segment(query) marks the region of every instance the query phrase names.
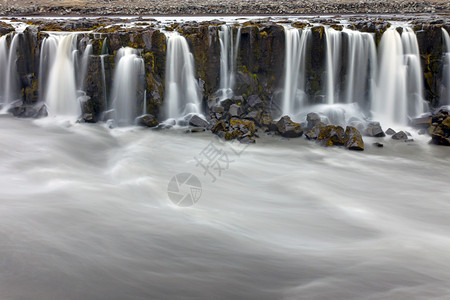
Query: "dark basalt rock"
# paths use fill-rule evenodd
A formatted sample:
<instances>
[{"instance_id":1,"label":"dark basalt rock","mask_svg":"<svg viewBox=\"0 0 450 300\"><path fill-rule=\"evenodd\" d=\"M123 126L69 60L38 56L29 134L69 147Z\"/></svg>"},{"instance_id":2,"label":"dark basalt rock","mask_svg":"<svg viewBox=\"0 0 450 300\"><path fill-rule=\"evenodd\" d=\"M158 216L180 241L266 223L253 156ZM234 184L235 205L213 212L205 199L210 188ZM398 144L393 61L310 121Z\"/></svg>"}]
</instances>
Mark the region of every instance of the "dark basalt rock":
<instances>
[{"instance_id":1,"label":"dark basalt rock","mask_svg":"<svg viewBox=\"0 0 450 300\"><path fill-rule=\"evenodd\" d=\"M411 126L417 128L421 128L425 129L429 127L431 124L432 117L430 116L427 117L415 118L411 120Z\"/></svg>"},{"instance_id":2,"label":"dark basalt rock","mask_svg":"<svg viewBox=\"0 0 450 300\"><path fill-rule=\"evenodd\" d=\"M255 110L250 112L243 117L244 119L248 119L253 121L257 124L260 125L261 113L261 111L259 110Z\"/></svg>"},{"instance_id":3,"label":"dark basalt rock","mask_svg":"<svg viewBox=\"0 0 450 300\"><path fill-rule=\"evenodd\" d=\"M380 148L384 147L384 145L382 143L376 142L372 144L375 145L373 146Z\"/></svg>"},{"instance_id":4,"label":"dark basalt rock","mask_svg":"<svg viewBox=\"0 0 450 300\"><path fill-rule=\"evenodd\" d=\"M136 123L141 126L151 127L155 127L159 125L159 123L156 118L156 117L150 114L146 114L141 116L136 119Z\"/></svg>"},{"instance_id":5,"label":"dark basalt rock","mask_svg":"<svg viewBox=\"0 0 450 300\"><path fill-rule=\"evenodd\" d=\"M207 131L205 130L207 129L199 127L195 127L195 128L188 129L186 132L187 133L195 133Z\"/></svg>"},{"instance_id":6,"label":"dark basalt rock","mask_svg":"<svg viewBox=\"0 0 450 300\"><path fill-rule=\"evenodd\" d=\"M197 127L207 128L209 125L209 123L207 121L196 115L194 115L190 118L189 123L189 125Z\"/></svg>"},{"instance_id":7,"label":"dark basalt rock","mask_svg":"<svg viewBox=\"0 0 450 300\"><path fill-rule=\"evenodd\" d=\"M218 121L214 126L212 129L212 132L218 134L220 132L225 132L227 130L227 126L224 121Z\"/></svg>"},{"instance_id":8,"label":"dark basalt rock","mask_svg":"<svg viewBox=\"0 0 450 300\"><path fill-rule=\"evenodd\" d=\"M432 138L432 143L439 145L450 146L450 117L447 117L440 122L438 121L442 119L436 120L440 123L434 123L430 126L429 130L431 134Z\"/></svg>"},{"instance_id":9,"label":"dark basalt rock","mask_svg":"<svg viewBox=\"0 0 450 300\"><path fill-rule=\"evenodd\" d=\"M365 130L365 134L372 137L383 137L386 135L378 122L370 122Z\"/></svg>"},{"instance_id":10,"label":"dark basalt rock","mask_svg":"<svg viewBox=\"0 0 450 300\"><path fill-rule=\"evenodd\" d=\"M341 126L329 125L322 126L321 124L317 124L315 127L315 131L318 132L317 140L320 141L323 146L340 146L344 145L344 130Z\"/></svg>"},{"instance_id":11,"label":"dark basalt rock","mask_svg":"<svg viewBox=\"0 0 450 300\"><path fill-rule=\"evenodd\" d=\"M408 139L408 135L403 131L400 131L398 132L393 135L392 134L392 139L397 140L406 140Z\"/></svg>"},{"instance_id":12,"label":"dark basalt rock","mask_svg":"<svg viewBox=\"0 0 450 300\"><path fill-rule=\"evenodd\" d=\"M276 124L277 129L281 136L289 138L301 137L303 134L303 130L301 127L301 125L292 121L289 116L283 116Z\"/></svg>"},{"instance_id":13,"label":"dark basalt rock","mask_svg":"<svg viewBox=\"0 0 450 300\"><path fill-rule=\"evenodd\" d=\"M397 132L391 128L388 128L385 133L388 135L393 135Z\"/></svg>"},{"instance_id":14,"label":"dark basalt rock","mask_svg":"<svg viewBox=\"0 0 450 300\"><path fill-rule=\"evenodd\" d=\"M213 111L211 112L218 113L223 113L225 111L224 107L220 106L213 106L211 110Z\"/></svg>"},{"instance_id":15,"label":"dark basalt rock","mask_svg":"<svg viewBox=\"0 0 450 300\"><path fill-rule=\"evenodd\" d=\"M252 138L248 136L246 136L244 137L239 140L241 142L239 143L248 144L252 144L257 142Z\"/></svg>"},{"instance_id":16,"label":"dark basalt rock","mask_svg":"<svg viewBox=\"0 0 450 300\"><path fill-rule=\"evenodd\" d=\"M90 113L87 113L83 114L82 118L84 122L89 123L96 123L97 120L96 119L94 115Z\"/></svg>"},{"instance_id":17,"label":"dark basalt rock","mask_svg":"<svg viewBox=\"0 0 450 300\"><path fill-rule=\"evenodd\" d=\"M305 137L310 140L317 140L321 132L326 126L327 125L321 122L319 122L311 129L306 131L305 133Z\"/></svg>"},{"instance_id":18,"label":"dark basalt rock","mask_svg":"<svg viewBox=\"0 0 450 300\"><path fill-rule=\"evenodd\" d=\"M247 102L249 106L249 107L253 108L258 107L262 107L263 103L263 102L259 96L257 95L252 95L248 97Z\"/></svg>"},{"instance_id":19,"label":"dark basalt rock","mask_svg":"<svg viewBox=\"0 0 450 300\"><path fill-rule=\"evenodd\" d=\"M13 103L12 103L8 111L10 113L17 117L24 118L40 118L47 117L48 113L46 105L42 102L41 102L34 104L25 104L21 101L17 101Z\"/></svg>"},{"instance_id":20,"label":"dark basalt rock","mask_svg":"<svg viewBox=\"0 0 450 300\"><path fill-rule=\"evenodd\" d=\"M344 141L344 145L347 149L351 150L362 151L364 150L364 143L361 134L355 127L351 126L347 126L345 132Z\"/></svg>"},{"instance_id":21,"label":"dark basalt rock","mask_svg":"<svg viewBox=\"0 0 450 300\"><path fill-rule=\"evenodd\" d=\"M307 129L311 129L317 125L321 120L320 116L316 113L308 113L307 116Z\"/></svg>"},{"instance_id":22,"label":"dark basalt rock","mask_svg":"<svg viewBox=\"0 0 450 300\"><path fill-rule=\"evenodd\" d=\"M242 115L243 111L242 112L242 107L236 104L232 104L229 109L228 112L228 113L230 116L231 117L238 117Z\"/></svg>"}]
</instances>

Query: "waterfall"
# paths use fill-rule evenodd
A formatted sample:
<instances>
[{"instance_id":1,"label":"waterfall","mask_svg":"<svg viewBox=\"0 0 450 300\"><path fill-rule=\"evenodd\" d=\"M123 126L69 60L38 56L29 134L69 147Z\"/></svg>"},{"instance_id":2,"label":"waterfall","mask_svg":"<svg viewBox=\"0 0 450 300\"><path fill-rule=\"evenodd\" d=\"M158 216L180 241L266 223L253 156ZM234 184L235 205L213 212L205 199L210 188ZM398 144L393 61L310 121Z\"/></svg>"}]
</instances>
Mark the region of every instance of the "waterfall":
<instances>
[{"instance_id":1,"label":"waterfall","mask_svg":"<svg viewBox=\"0 0 450 300\"><path fill-rule=\"evenodd\" d=\"M106 81L105 68L104 57L107 55L102 54L101 56L100 54L101 66L102 85L103 97L103 108L105 111L108 107L108 101L107 92Z\"/></svg>"},{"instance_id":2,"label":"waterfall","mask_svg":"<svg viewBox=\"0 0 450 300\"><path fill-rule=\"evenodd\" d=\"M108 40L106 36L105 39L103 41L101 51L101 55L108 55L109 53L108 45L107 44L107 40Z\"/></svg>"},{"instance_id":3,"label":"waterfall","mask_svg":"<svg viewBox=\"0 0 450 300\"><path fill-rule=\"evenodd\" d=\"M89 59L92 53L92 45L89 41L82 55L80 70L80 71L78 75L78 82L77 86L79 90L83 91L88 67Z\"/></svg>"},{"instance_id":4,"label":"waterfall","mask_svg":"<svg viewBox=\"0 0 450 300\"><path fill-rule=\"evenodd\" d=\"M6 103L10 103L11 101L16 100L20 98L19 87L19 82L17 70L17 58L18 58L17 54L19 43L19 39L22 33L16 33L12 39L9 51L7 69L7 74L5 82L6 86L5 87L4 99L6 100Z\"/></svg>"},{"instance_id":5,"label":"waterfall","mask_svg":"<svg viewBox=\"0 0 450 300\"><path fill-rule=\"evenodd\" d=\"M311 32L309 28L305 28L302 30L286 26L284 27L285 35L285 61L284 88L282 98L282 115L288 115L292 117L296 116L304 106L306 101L305 86L305 62L307 43Z\"/></svg>"},{"instance_id":6,"label":"waterfall","mask_svg":"<svg viewBox=\"0 0 450 300\"><path fill-rule=\"evenodd\" d=\"M7 75L8 56L8 52L7 35L5 35L0 37L0 94L1 100L0 98L0 103L6 103L7 99L6 100L4 96L6 77L7 79L8 73Z\"/></svg>"},{"instance_id":7,"label":"waterfall","mask_svg":"<svg viewBox=\"0 0 450 300\"><path fill-rule=\"evenodd\" d=\"M194 59L187 42L185 38L176 32L167 32L167 50L165 84L164 111L164 117L178 119L189 114L201 114L201 93L199 89L198 83L195 78L194 65Z\"/></svg>"},{"instance_id":8,"label":"waterfall","mask_svg":"<svg viewBox=\"0 0 450 300\"><path fill-rule=\"evenodd\" d=\"M450 37L448 32L443 28L442 29L442 33L444 45L443 62L443 77L443 82L441 88L441 97L440 101L441 105L450 105Z\"/></svg>"},{"instance_id":9,"label":"waterfall","mask_svg":"<svg viewBox=\"0 0 450 300\"><path fill-rule=\"evenodd\" d=\"M403 28L403 32L401 36L395 27L391 27L386 30L381 39L379 49L379 53L380 65L377 80L377 90L375 99L372 102L372 112L375 119L384 121L391 124L394 123L406 125L408 122L408 116L416 116L424 112L423 90L422 73L420 65L420 57L416 37L413 31L409 28Z\"/></svg>"},{"instance_id":10,"label":"waterfall","mask_svg":"<svg viewBox=\"0 0 450 300\"><path fill-rule=\"evenodd\" d=\"M145 75L144 61L139 55L138 50L127 47L118 50L116 57L116 65L113 80L113 88L111 98L114 111L114 118L117 125L122 126L133 124L138 114L138 101L141 102L143 98L139 99L138 94L143 91L144 83L143 79Z\"/></svg>"},{"instance_id":11,"label":"waterfall","mask_svg":"<svg viewBox=\"0 0 450 300\"><path fill-rule=\"evenodd\" d=\"M410 27L405 27L401 36L404 50L404 62L407 67L407 90L406 90L408 99L407 110L408 116L415 117L425 112L424 91L423 74L421 64L420 54L417 39L414 32Z\"/></svg>"},{"instance_id":12,"label":"waterfall","mask_svg":"<svg viewBox=\"0 0 450 300\"><path fill-rule=\"evenodd\" d=\"M144 93L143 107L142 112L143 115L147 114L147 90L145 90Z\"/></svg>"},{"instance_id":13,"label":"waterfall","mask_svg":"<svg viewBox=\"0 0 450 300\"><path fill-rule=\"evenodd\" d=\"M222 100L233 97L233 90L235 82L235 73L237 62L237 56L239 48L240 39L241 27L238 28L235 41L233 37L233 25L221 25L219 32L220 50L220 76L219 99Z\"/></svg>"},{"instance_id":14,"label":"waterfall","mask_svg":"<svg viewBox=\"0 0 450 300\"><path fill-rule=\"evenodd\" d=\"M325 32L326 42L326 98L328 104L334 104L336 96L339 92L339 86L337 82L341 65L341 34L343 33L332 28L326 28Z\"/></svg>"},{"instance_id":15,"label":"waterfall","mask_svg":"<svg viewBox=\"0 0 450 300\"><path fill-rule=\"evenodd\" d=\"M0 39L0 97L1 103L6 104L10 104L11 102L20 98L19 85L19 80L17 70L17 61L18 57L17 54L19 47L19 40L22 33L11 33L13 34L1 36ZM11 37L11 42L8 48L8 37Z\"/></svg>"},{"instance_id":16,"label":"waterfall","mask_svg":"<svg viewBox=\"0 0 450 300\"><path fill-rule=\"evenodd\" d=\"M46 53L51 55L54 50L53 48L56 42L57 46L55 57L49 56L47 57L50 67L50 71L46 82L45 101L49 107L49 110L52 115L79 115L81 111L79 103L77 99L76 81L74 56L73 52L76 51L77 34L69 34L67 35L51 35L49 43L44 43L42 47L48 47L51 49L43 49L43 54Z\"/></svg>"},{"instance_id":17,"label":"waterfall","mask_svg":"<svg viewBox=\"0 0 450 300\"><path fill-rule=\"evenodd\" d=\"M374 38L372 34L347 29L343 29L343 33L347 38L347 55L345 83L345 88L344 101L347 103L359 103L363 109L366 103L372 101L375 84L375 77L377 65L377 53Z\"/></svg>"},{"instance_id":18,"label":"waterfall","mask_svg":"<svg viewBox=\"0 0 450 300\"><path fill-rule=\"evenodd\" d=\"M45 88L47 85L48 77L52 66L56 57L58 46L58 37L53 35L44 38L41 44L40 58L39 63L39 98L41 101L45 101Z\"/></svg>"}]
</instances>

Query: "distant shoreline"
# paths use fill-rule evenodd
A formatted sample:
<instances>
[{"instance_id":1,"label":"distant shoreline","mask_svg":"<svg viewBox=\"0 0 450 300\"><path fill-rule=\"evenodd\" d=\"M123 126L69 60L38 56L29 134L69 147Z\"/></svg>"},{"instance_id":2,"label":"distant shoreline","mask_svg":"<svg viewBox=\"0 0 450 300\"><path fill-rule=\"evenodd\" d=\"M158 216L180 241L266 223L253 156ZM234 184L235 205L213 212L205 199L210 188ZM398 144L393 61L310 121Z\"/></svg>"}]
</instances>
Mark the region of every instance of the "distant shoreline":
<instances>
[{"instance_id":1,"label":"distant shoreline","mask_svg":"<svg viewBox=\"0 0 450 300\"><path fill-rule=\"evenodd\" d=\"M218 0L206 0L202 1L194 0L168 0L164 1L120 0L103 1L97 0L63 0L57 1L43 0L39 1L39 5L33 4L27 0L8 0L8 5L0 2L0 15L10 17L15 16L40 17L38 16L49 17L65 16L69 17L96 16L178 16L240 16L259 15L264 16L271 15L275 16L292 15L347 15L356 14L361 15L426 14L445 16L450 16L450 1L444 0L430 0L426 1L410 0L338 0L330 1L314 0L310 1L302 0L284 0L279 1L269 0L254 0L250 1L242 0L230 0L225 4Z\"/></svg>"}]
</instances>

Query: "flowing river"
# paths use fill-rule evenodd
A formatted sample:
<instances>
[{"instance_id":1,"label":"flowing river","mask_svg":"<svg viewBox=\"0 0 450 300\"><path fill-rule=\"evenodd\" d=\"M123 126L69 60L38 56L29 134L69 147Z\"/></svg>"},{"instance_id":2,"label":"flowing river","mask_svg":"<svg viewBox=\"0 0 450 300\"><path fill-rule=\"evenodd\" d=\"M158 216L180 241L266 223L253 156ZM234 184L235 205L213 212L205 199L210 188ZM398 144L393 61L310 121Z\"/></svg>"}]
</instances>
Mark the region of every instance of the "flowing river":
<instances>
[{"instance_id":1,"label":"flowing river","mask_svg":"<svg viewBox=\"0 0 450 300\"><path fill-rule=\"evenodd\" d=\"M75 124L52 118L37 120L19 119L4 115L0 117L0 299L198 299L448 299L450 292L450 201L448 190L450 162L448 148L428 144L429 137L412 135L416 142L410 143L383 138L384 149L371 146L375 139L365 138L365 152L353 152L340 148L324 148L302 138L289 140L263 135L256 144L243 149L240 145L220 142L209 133L186 134L183 129L155 131L136 127L109 129L103 124ZM196 205L180 208L168 198L168 183L174 175L188 172L201 181L201 195ZM206 172L198 162L211 148L222 155L217 168Z\"/></svg>"}]
</instances>

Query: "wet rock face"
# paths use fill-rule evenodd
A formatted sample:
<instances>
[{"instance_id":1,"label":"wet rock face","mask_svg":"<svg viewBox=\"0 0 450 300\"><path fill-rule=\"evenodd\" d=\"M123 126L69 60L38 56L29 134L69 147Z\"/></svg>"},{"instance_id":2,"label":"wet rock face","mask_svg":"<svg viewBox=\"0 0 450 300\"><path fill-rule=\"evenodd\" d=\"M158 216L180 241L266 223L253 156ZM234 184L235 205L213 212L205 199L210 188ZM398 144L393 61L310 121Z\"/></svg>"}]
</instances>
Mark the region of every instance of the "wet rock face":
<instances>
[{"instance_id":1,"label":"wet rock face","mask_svg":"<svg viewBox=\"0 0 450 300\"><path fill-rule=\"evenodd\" d=\"M21 101L17 101L11 105L8 111L10 113L17 117L24 118L40 118L47 117L48 113L47 108L44 103L30 104L25 104Z\"/></svg>"},{"instance_id":2,"label":"wet rock face","mask_svg":"<svg viewBox=\"0 0 450 300\"><path fill-rule=\"evenodd\" d=\"M450 118L447 110L440 110L437 115L433 117L431 127L430 125L429 132L432 138L432 143L437 145L450 146Z\"/></svg>"},{"instance_id":3,"label":"wet rock face","mask_svg":"<svg viewBox=\"0 0 450 300\"><path fill-rule=\"evenodd\" d=\"M218 104L216 100L212 101L219 84L220 70L220 46L218 35L219 22L192 22L174 25L169 29L179 31L188 41L190 50L193 54L196 76L203 84L205 114L209 123L192 125L207 128L224 124L225 128L215 131L228 133L228 137L241 139L247 132L244 127L235 128L236 124L231 125L231 120L251 121L263 131L272 130L286 137L297 137L303 135L303 128L307 130L304 135L309 139L315 140L322 136L327 137L319 140L323 143L337 145L345 144L345 131L337 126L328 128L321 121L320 115L313 113L308 114L306 123L303 127L289 119L283 118L275 124L272 118L276 100L276 93L283 84L285 39L283 26L267 19L260 19L241 24L241 41L237 56L235 96ZM40 47L43 39L46 35L42 30L46 29L63 30L93 30L85 36L92 40L93 54L90 58L85 85L86 94L90 98L89 109L85 109L82 116L86 122L94 122L101 119L103 112L111 107L109 92L114 84L112 80L115 64L115 53L122 47L131 47L139 49L145 65L145 82L147 99L145 112L152 116L159 118L164 99L166 50L167 38L154 24L147 23L148 26L130 28L113 25L127 20L113 20L104 18L95 20L85 19L74 21L29 21L34 24L27 28L21 38L18 59L18 68L21 85L21 94L24 105L35 105L39 99L38 80ZM441 27L450 27L444 22L434 24L422 21L413 21L418 37L424 71L424 81L430 76L434 79L426 84L427 99L434 106L438 95L440 64L442 49ZM305 61L306 67L306 93L311 96L310 102L320 103L323 94L325 65L325 39L324 26L314 26L311 30L311 34ZM353 29L375 33L377 40L389 25L386 21L352 19L349 26ZM442 120L433 125L428 117L422 120L413 120L419 128L432 128L435 142L443 144L447 138L445 128L441 126ZM383 128L376 124L369 124L368 128L356 127L365 135L379 137L384 136ZM103 48L108 50L103 57L105 72L105 83L102 79L100 54ZM0 21L0 34L10 32L13 27ZM317 19L316 21L337 27L334 20ZM20 112L22 109L16 109L16 115L33 116L37 114ZM293 26L300 28L306 24L296 21ZM249 130L251 134L246 140L254 138L255 130ZM141 108L145 103L139 103Z\"/></svg>"},{"instance_id":4,"label":"wet rock face","mask_svg":"<svg viewBox=\"0 0 450 300\"><path fill-rule=\"evenodd\" d=\"M0 22L0 35L4 35L14 31L15 30L13 26L4 22Z\"/></svg>"}]
</instances>

